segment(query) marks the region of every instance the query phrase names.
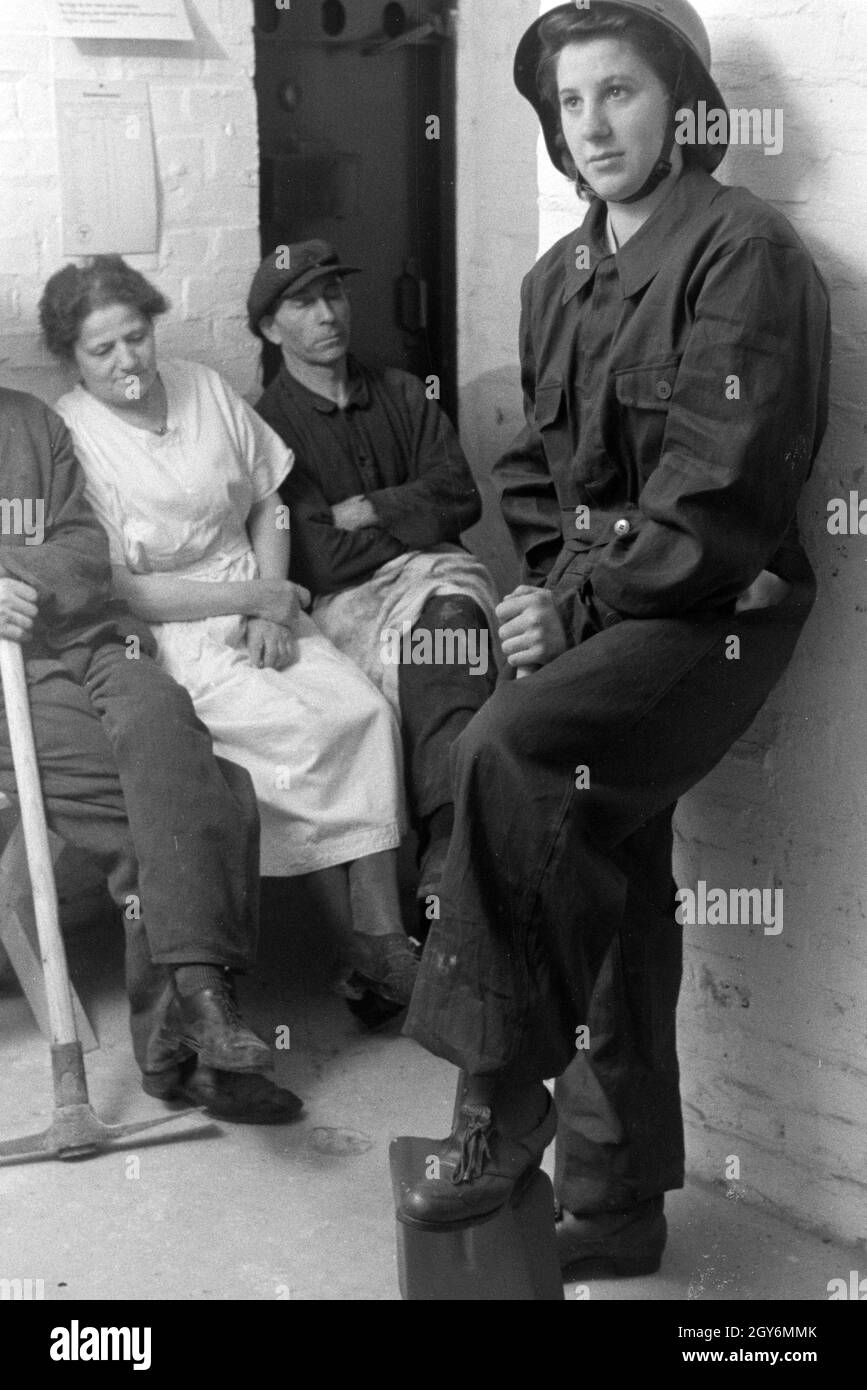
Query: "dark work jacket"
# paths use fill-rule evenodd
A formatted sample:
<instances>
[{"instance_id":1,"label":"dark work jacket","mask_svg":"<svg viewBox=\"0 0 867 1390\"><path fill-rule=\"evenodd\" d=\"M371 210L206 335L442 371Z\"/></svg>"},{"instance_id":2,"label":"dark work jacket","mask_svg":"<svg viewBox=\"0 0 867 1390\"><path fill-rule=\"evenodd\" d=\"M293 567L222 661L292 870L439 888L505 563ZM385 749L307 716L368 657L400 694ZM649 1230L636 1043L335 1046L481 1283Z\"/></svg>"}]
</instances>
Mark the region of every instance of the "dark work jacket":
<instances>
[{"instance_id":1,"label":"dark work jacket","mask_svg":"<svg viewBox=\"0 0 867 1390\"><path fill-rule=\"evenodd\" d=\"M398 369L373 371L352 356L348 357L350 397L345 410L307 388L291 376L284 364L255 407L263 418L295 452L295 464L280 491L290 508L292 545L291 577L317 594L326 594L365 581L385 562L409 550L420 550L445 542L458 543L462 531L477 521L482 509L479 494L454 429L418 379ZM337 503L363 493L374 507L380 525L348 531L334 525L330 508Z\"/></svg>"},{"instance_id":2,"label":"dark work jacket","mask_svg":"<svg viewBox=\"0 0 867 1390\"><path fill-rule=\"evenodd\" d=\"M829 298L807 251L785 218L744 189L723 187L702 170L686 169L666 200L615 256L604 241L605 205L595 200L581 226L545 253L523 282L520 343L526 427L494 469L505 518L524 561L525 580L553 588L559 613L573 641L586 631L588 610L597 626L634 618L725 612L765 567L792 581L813 579L796 533L796 504L826 426L830 345Z\"/></svg>"},{"instance_id":3,"label":"dark work jacket","mask_svg":"<svg viewBox=\"0 0 867 1390\"><path fill-rule=\"evenodd\" d=\"M24 654L33 655L40 650L55 652L74 647L91 647L105 640L123 641L130 634L138 635L142 648L150 655L155 650L151 631L111 596L112 577L107 537L84 495L84 479L67 427L57 414L32 395L0 388L0 497L10 503L17 500L44 504L44 536L40 543L27 544L25 535L13 533L7 521L13 514L9 509L4 515L0 543L0 576L25 581L37 591L38 616Z\"/></svg>"}]
</instances>

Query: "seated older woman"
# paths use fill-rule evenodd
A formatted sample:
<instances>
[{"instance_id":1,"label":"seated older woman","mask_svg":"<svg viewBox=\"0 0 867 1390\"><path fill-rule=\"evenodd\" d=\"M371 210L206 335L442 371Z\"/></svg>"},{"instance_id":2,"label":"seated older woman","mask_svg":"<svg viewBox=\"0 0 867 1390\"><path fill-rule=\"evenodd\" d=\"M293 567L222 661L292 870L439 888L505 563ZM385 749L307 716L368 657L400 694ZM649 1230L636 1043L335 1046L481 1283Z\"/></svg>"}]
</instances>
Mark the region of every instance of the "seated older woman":
<instances>
[{"instance_id":1,"label":"seated older woman","mask_svg":"<svg viewBox=\"0 0 867 1390\"><path fill-rule=\"evenodd\" d=\"M40 306L41 323L49 351L77 369L81 380L56 406L72 433L86 477L88 495L109 537L115 593L154 628L160 662L190 693L197 713L213 737L215 750L250 770L262 821L261 871L266 876L294 876L346 863L353 918L351 962L361 980L398 1005L408 1003L417 966L400 921L395 853L403 827L399 735L390 707L352 662L337 652L301 609L307 593L287 580L290 537L287 514L276 491L293 464L293 453L215 371L193 362L171 360L158 369L153 320L169 308L163 294L117 256L95 256L82 269L69 264L49 279Z\"/></svg>"}]
</instances>

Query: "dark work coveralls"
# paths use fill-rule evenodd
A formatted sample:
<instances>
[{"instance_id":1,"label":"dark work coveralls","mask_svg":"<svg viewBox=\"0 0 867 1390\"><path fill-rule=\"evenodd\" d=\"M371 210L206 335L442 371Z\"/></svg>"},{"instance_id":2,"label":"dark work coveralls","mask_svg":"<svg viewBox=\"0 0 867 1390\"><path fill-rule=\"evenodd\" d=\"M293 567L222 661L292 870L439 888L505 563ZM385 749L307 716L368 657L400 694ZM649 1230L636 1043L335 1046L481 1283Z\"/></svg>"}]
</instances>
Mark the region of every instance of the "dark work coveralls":
<instances>
[{"instance_id":1,"label":"dark work coveralls","mask_svg":"<svg viewBox=\"0 0 867 1390\"><path fill-rule=\"evenodd\" d=\"M671 813L678 798L708 773L751 722L789 661L814 596L812 573L796 536L795 505L825 429L829 346L828 298L810 257L785 219L744 190L724 188L701 170L686 169L664 203L615 256L604 242L605 205L595 201L581 227L545 254L522 285L521 351L526 427L497 467L504 514L524 559L525 579L550 588L570 643L567 651L524 680L502 683L454 746L455 829L441 889L442 917L432 928L404 1032L471 1073L520 1072L539 1079L559 1075L558 1195L566 1208L585 1213L617 1209L683 1183L683 1145L674 1032L682 953L671 875ZM735 614L735 600L767 568L793 586L779 605ZM591 1052L574 1065L576 1026L589 1024Z\"/></svg>"},{"instance_id":2,"label":"dark work coveralls","mask_svg":"<svg viewBox=\"0 0 867 1390\"><path fill-rule=\"evenodd\" d=\"M213 756L210 735L196 716L188 694L152 661L153 637L122 605L112 601L108 541L84 496L84 480L66 427L56 414L32 396L0 388L0 495L44 504L44 539L29 545L22 534L0 535L0 577L22 580L37 589L38 614L31 638L23 647L33 726L48 824L62 839L89 853L105 872L112 897L124 910L127 979L135 1057L142 1072L166 1071L176 1065L185 1053L174 1040L160 1039L160 1025L172 991L169 966L198 962L242 969L253 961L258 918L258 819L252 785L245 771ZM5 712L0 714L0 789L14 800L16 789Z\"/></svg>"},{"instance_id":3,"label":"dark work coveralls","mask_svg":"<svg viewBox=\"0 0 867 1390\"><path fill-rule=\"evenodd\" d=\"M480 498L468 464L451 424L417 378L397 369L372 370L350 355L348 359L350 397L345 410L293 379L284 364L257 404L257 411L295 452L295 465L280 490L291 511L291 578L309 589L314 596L332 593L370 579L380 566L402 553L460 541L461 533L477 521L481 513ZM472 675L467 665L405 665L398 670L399 692L408 799L415 828L424 833L425 822L451 801L448 753L452 742L487 698L493 680ZM429 598L412 630L483 627L485 619L472 599L450 595ZM373 504L380 525L347 531L334 525L330 507L361 493Z\"/></svg>"}]
</instances>

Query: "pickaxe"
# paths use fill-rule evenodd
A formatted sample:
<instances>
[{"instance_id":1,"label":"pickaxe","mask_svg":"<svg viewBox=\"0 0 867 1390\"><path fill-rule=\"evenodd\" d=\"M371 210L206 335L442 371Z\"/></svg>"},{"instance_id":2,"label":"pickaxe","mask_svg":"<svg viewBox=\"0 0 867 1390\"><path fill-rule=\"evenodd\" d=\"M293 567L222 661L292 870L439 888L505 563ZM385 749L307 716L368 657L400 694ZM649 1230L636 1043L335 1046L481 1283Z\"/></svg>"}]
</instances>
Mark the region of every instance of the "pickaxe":
<instances>
[{"instance_id":1,"label":"pickaxe","mask_svg":"<svg viewBox=\"0 0 867 1390\"><path fill-rule=\"evenodd\" d=\"M0 637L0 673L33 897L51 1032L51 1058L55 1100L53 1123L44 1132L0 1142L0 1158L50 1156L68 1159L89 1156L120 1140L200 1112L187 1110L151 1120L122 1124L106 1124L100 1120L89 1103L82 1048L77 1036L65 951L59 924L58 906L30 714L23 656L19 643Z\"/></svg>"}]
</instances>

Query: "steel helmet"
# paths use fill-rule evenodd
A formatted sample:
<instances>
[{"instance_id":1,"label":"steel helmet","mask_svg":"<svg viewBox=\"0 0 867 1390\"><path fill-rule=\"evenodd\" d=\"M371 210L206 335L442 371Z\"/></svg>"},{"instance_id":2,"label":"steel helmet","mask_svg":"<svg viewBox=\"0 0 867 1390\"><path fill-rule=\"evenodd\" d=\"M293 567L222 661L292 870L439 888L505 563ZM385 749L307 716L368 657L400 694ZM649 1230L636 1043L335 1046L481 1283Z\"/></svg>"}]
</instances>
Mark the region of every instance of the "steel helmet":
<instances>
[{"instance_id":1,"label":"steel helmet","mask_svg":"<svg viewBox=\"0 0 867 1390\"><path fill-rule=\"evenodd\" d=\"M708 109L727 110L722 96L710 73L711 56L709 39L703 21L688 0L592 0L593 13L603 11L628 12L658 25L676 39L683 54L683 76L695 93L695 100L705 100ZM549 155L556 168L570 177L572 171L565 167L559 115L541 96L537 84L537 71L541 54L541 27L550 16L576 13L575 2L556 7L542 15L527 29L517 48L514 67L514 79L519 92L531 103L540 119ZM727 152L727 143L694 145L695 160L710 173L717 168ZM666 145L658 162L648 181L628 202L647 195L671 169L658 172L668 162L666 158L674 133L672 120L671 141L666 137Z\"/></svg>"}]
</instances>

